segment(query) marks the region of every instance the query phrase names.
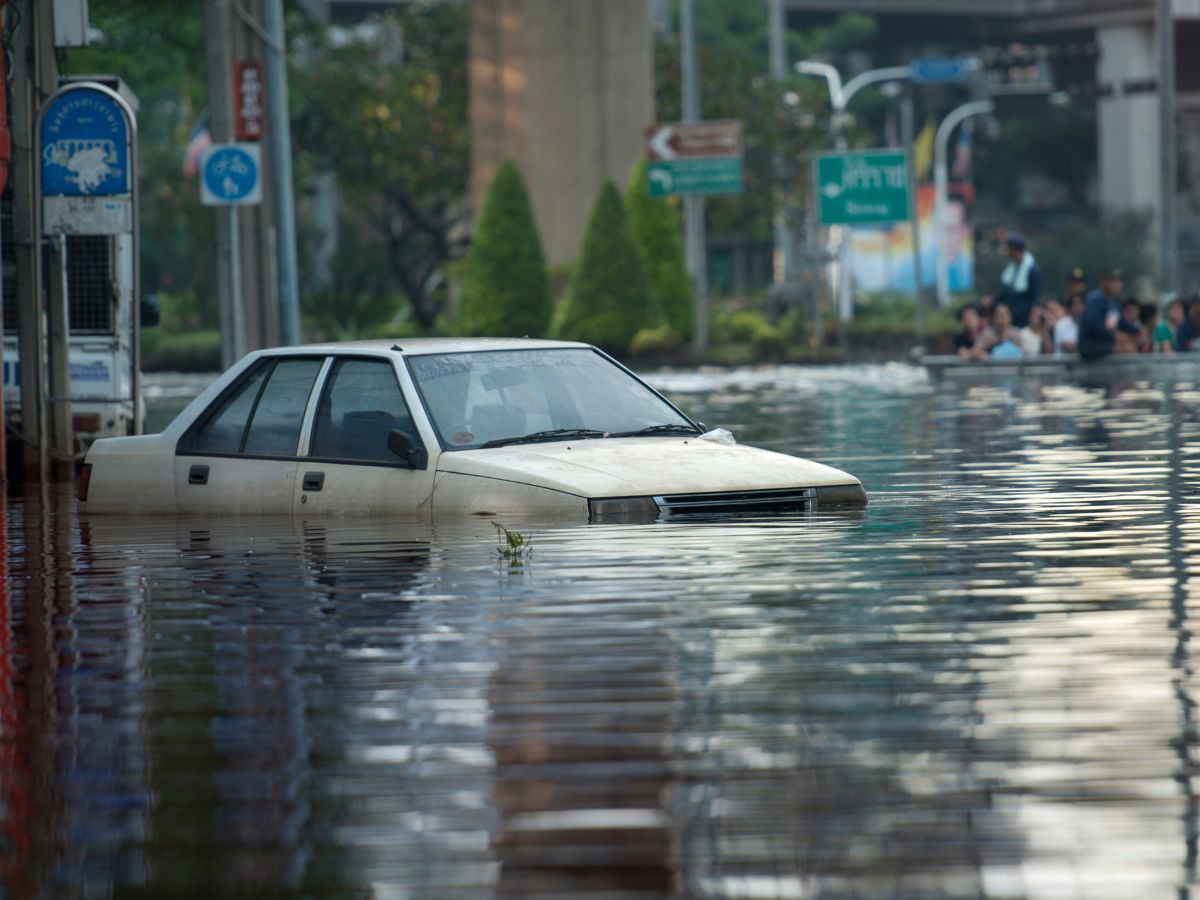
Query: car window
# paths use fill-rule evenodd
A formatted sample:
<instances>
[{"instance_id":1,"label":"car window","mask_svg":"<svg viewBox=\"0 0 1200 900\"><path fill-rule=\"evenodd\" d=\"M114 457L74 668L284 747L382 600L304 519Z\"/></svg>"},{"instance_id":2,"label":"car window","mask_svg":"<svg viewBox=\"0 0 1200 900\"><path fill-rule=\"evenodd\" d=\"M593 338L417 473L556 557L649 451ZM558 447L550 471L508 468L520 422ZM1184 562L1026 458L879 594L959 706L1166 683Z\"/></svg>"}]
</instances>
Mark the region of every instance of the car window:
<instances>
[{"instance_id":1,"label":"car window","mask_svg":"<svg viewBox=\"0 0 1200 900\"><path fill-rule=\"evenodd\" d=\"M585 429L615 433L665 425L687 427L691 424L662 398L623 369L590 349L565 348L454 353L411 357L408 365L444 446L451 449L472 449L485 443L553 429Z\"/></svg>"},{"instance_id":2,"label":"car window","mask_svg":"<svg viewBox=\"0 0 1200 900\"><path fill-rule=\"evenodd\" d=\"M255 408L243 450L246 454L279 455L296 455L304 413L317 375L323 363L321 358L281 359L275 366Z\"/></svg>"},{"instance_id":3,"label":"car window","mask_svg":"<svg viewBox=\"0 0 1200 900\"><path fill-rule=\"evenodd\" d=\"M236 391L224 399L217 410L196 434L191 445L193 451L220 453L237 453L240 449L247 422L271 366L270 363L261 365L240 385Z\"/></svg>"},{"instance_id":4,"label":"car window","mask_svg":"<svg viewBox=\"0 0 1200 900\"><path fill-rule=\"evenodd\" d=\"M416 443L419 439L410 412L401 392L392 363L386 360L342 359L336 362L326 382L318 407L309 456L372 462L398 463L398 459L387 447L388 431L397 428L409 434Z\"/></svg>"}]
</instances>

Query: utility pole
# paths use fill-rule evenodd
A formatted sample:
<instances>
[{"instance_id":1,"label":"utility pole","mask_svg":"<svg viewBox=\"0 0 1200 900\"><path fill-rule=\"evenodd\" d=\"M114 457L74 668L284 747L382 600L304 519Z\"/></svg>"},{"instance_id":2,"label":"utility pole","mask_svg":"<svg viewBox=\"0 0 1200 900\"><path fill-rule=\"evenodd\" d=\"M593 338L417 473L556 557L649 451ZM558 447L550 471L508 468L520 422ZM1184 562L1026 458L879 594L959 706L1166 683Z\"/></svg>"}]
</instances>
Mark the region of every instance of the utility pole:
<instances>
[{"instance_id":1,"label":"utility pole","mask_svg":"<svg viewBox=\"0 0 1200 900\"><path fill-rule=\"evenodd\" d=\"M689 194L684 196L685 234L688 267L693 279L695 298L695 328L693 346L697 354L707 350L708 336L707 267L705 225L705 204L703 195ZM696 53L695 18L693 0L681 0L681 63L683 87L683 121L689 123L700 122L699 86Z\"/></svg>"},{"instance_id":2,"label":"utility pole","mask_svg":"<svg viewBox=\"0 0 1200 900\"><path fill-rule=\"evenodd\" d=\"M795 240L791 224L790 192L782 182L784 165L782 159L778 157L774 160L775 178L774 242L775 247L773 272L775 284L785 284L794 281L796 272ZM768 0L770 69L772 79L780 83L785 79L787 71L786 28L784 0Z\"/></svg>"},{"instance_id":3,"label":"utility pole","mask_svg":"<svg viewBox=\"0 0 1200 900\"><path fill-rule=\"evenodd\" d=\"M1177 207L1176 189L1177 185L1176 88L1175 79L1175 27L1172 0L1157 0L1157 33L1159 72L1158 78L1159 92L1161 197L1160 226L1160 294L1179 289Z\"/></svg>"},{"instance_id":4,"label":"utility pole","mask_svg":"<svg viewBox=\"0 0 1200 900\"><path fill-rule=\"evenodd\" d=\"M17 0L22 24L17 30L11 60L12 83L14 244L19 316L19 348L23 466L27 480L43 483L49 475L46 336L42 306L43 286L41 255L40 165L34 154L36 116L46 98L57 88L57 78L50 5L36 0Z\"/></svg>"},{"instance_id":5,"label":"utility pole","mask_svg":"<svg viewBox=\"0 0 1200 900\"><path fill-rule=\"evenodd\" d=\"M231 204L216 214L217 286L222 365L227 368L246 353L244 333L245 318L241 266L241 244L239 230L239 208ZM233 10L232 0L207 0L205 8L206 52L208 87L209 127L213 142L219 144L230 142L233 136L231 75L233 62L230 40Z\"/></svg>"},{"instance_id":6,"label":"utility pole","mask_svg":"<svg viewBox=\"0 0 1200 900\"><path fill-rule=\"evenodd\" d=\"M288 92L282 0L263 0L263 21L266 40L267 133L271 163L272 197L276 230L276 248L281 344L288 345L299 344L299 302L290 128L288 106Z\"/></svg>"}]
</instances>

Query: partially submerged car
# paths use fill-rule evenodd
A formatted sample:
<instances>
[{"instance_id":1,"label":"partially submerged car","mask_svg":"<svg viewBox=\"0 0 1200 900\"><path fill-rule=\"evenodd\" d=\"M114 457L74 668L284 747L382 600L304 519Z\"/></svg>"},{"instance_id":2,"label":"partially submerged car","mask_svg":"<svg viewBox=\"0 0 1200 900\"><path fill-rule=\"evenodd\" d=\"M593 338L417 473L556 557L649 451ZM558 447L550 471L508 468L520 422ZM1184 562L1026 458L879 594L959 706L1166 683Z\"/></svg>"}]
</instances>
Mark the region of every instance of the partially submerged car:
<instances>
[{"instance_id":1,"label":"partially submerged car","mask_svg":"<svg viewBox=\"0 0 1200 900\"><path fill-rule=\"evenodd\" d=\"M866 494L857 478L825 465L731 442L727 433L708 433L612 357L587 344L523 339L418 339L322 344L257 351L246 356L198 396L161 434L97 440L89 450L79 480L80 510L90 513L205 514L390 515L432 522L455 516L528 516L592 520L652 520L660 516L702 512L762 512L866 504Z\"/></svg>"}]
</instances>

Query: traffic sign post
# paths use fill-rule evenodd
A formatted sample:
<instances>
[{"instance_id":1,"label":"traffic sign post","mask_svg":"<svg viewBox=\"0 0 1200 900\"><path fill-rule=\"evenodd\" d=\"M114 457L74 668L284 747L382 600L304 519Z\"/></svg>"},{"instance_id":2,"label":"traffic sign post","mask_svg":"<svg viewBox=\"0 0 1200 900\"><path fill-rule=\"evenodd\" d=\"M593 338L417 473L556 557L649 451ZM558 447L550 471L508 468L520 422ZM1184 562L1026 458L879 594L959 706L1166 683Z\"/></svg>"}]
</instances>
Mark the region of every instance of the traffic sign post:
<instances>
[{"instance_id":1,"label":"traffic sign post","mask_svg":"<svg viewBox=\"0 0 1200 900\"><path fill-rule=\"evenodd\" d=\"M821 154L815 158L814 173L819 220L822 225L862 225L891 223L908 220L910 213L910 184L907 152L902 149Z\"/></svg>"},{"instance_id":2,"label":"traffic sign post","mask_svg":"<svg viewBox=\"0 0 1200 900\"><path fill-rule=\"evenodd\" d=\"M261 155L258 144L244 143L240 144L215 144L205 148L201 160L201 200L204 205L250 205L262 203Z\"/></svg>"},{"instance_id":3,"label":"traffic sign post","mask_svg":"<svg viewBox=\"0 0 1200 900\"><path fill-rule=\"evenodd\" d=\"M742 131L741 122L736 120L718 120L705 122L664 124L646 130L646 147L649 160L648 171L648 185L651 195L661 197L674 195L737 194L743 190Z\"/></svg>"}]
</instances>

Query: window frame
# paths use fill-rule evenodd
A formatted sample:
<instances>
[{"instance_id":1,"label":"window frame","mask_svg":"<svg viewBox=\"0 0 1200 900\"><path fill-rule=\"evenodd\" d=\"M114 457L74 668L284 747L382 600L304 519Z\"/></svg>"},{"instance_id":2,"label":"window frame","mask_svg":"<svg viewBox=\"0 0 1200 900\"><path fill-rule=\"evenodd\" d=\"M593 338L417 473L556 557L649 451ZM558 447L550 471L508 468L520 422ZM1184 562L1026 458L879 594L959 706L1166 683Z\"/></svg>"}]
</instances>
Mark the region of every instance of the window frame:
<instances>
[{"instance_id":1,"label":"window frame","mask_svg":"<svg viewBox=\"0 0 1200 900\"><path fill-rule=\"evenodd\" d=\"M263 394L279 362L303 360L317 360L321 362L305 405L305 412L302 422L307 422L315 394L322 388L324 375L329 368L325 363L329 354L319 353L264 356L248 368L225 388L186 429L176 445L176 456L292 461L300 459L300 447L306 445L305 429L302 423L296 451L291 454L271 454L243 452L249 432ZM223 408L225 403L251 379L263 369L267 370L255 397L239 440L239 451L232 452L200 450L194 447L198 435Z\"/></svg>"},{"instance_id":2,"label":"window frame","mask_svg":"<svg viewBox=\"0 0 1200 900\"><path fill-rule=\"evenodd\" d=\"M405 393L403 383L393 359L385 356L358 354L335 354L330 357L319 377L306 414L301 443L304 453L300 458L307 461L341 465L352 465L420 471L397 456L396 461L370 460L312 454L313 445L320 406L332 386L334 369L342 362L367 362L385 365L389 368L395 382L398 395L414 425L412 436L418 448L428 451L426 443L420 432L417 414ZM421 412L427 416L423 408Z\"/></svg>"}]
</instances>

